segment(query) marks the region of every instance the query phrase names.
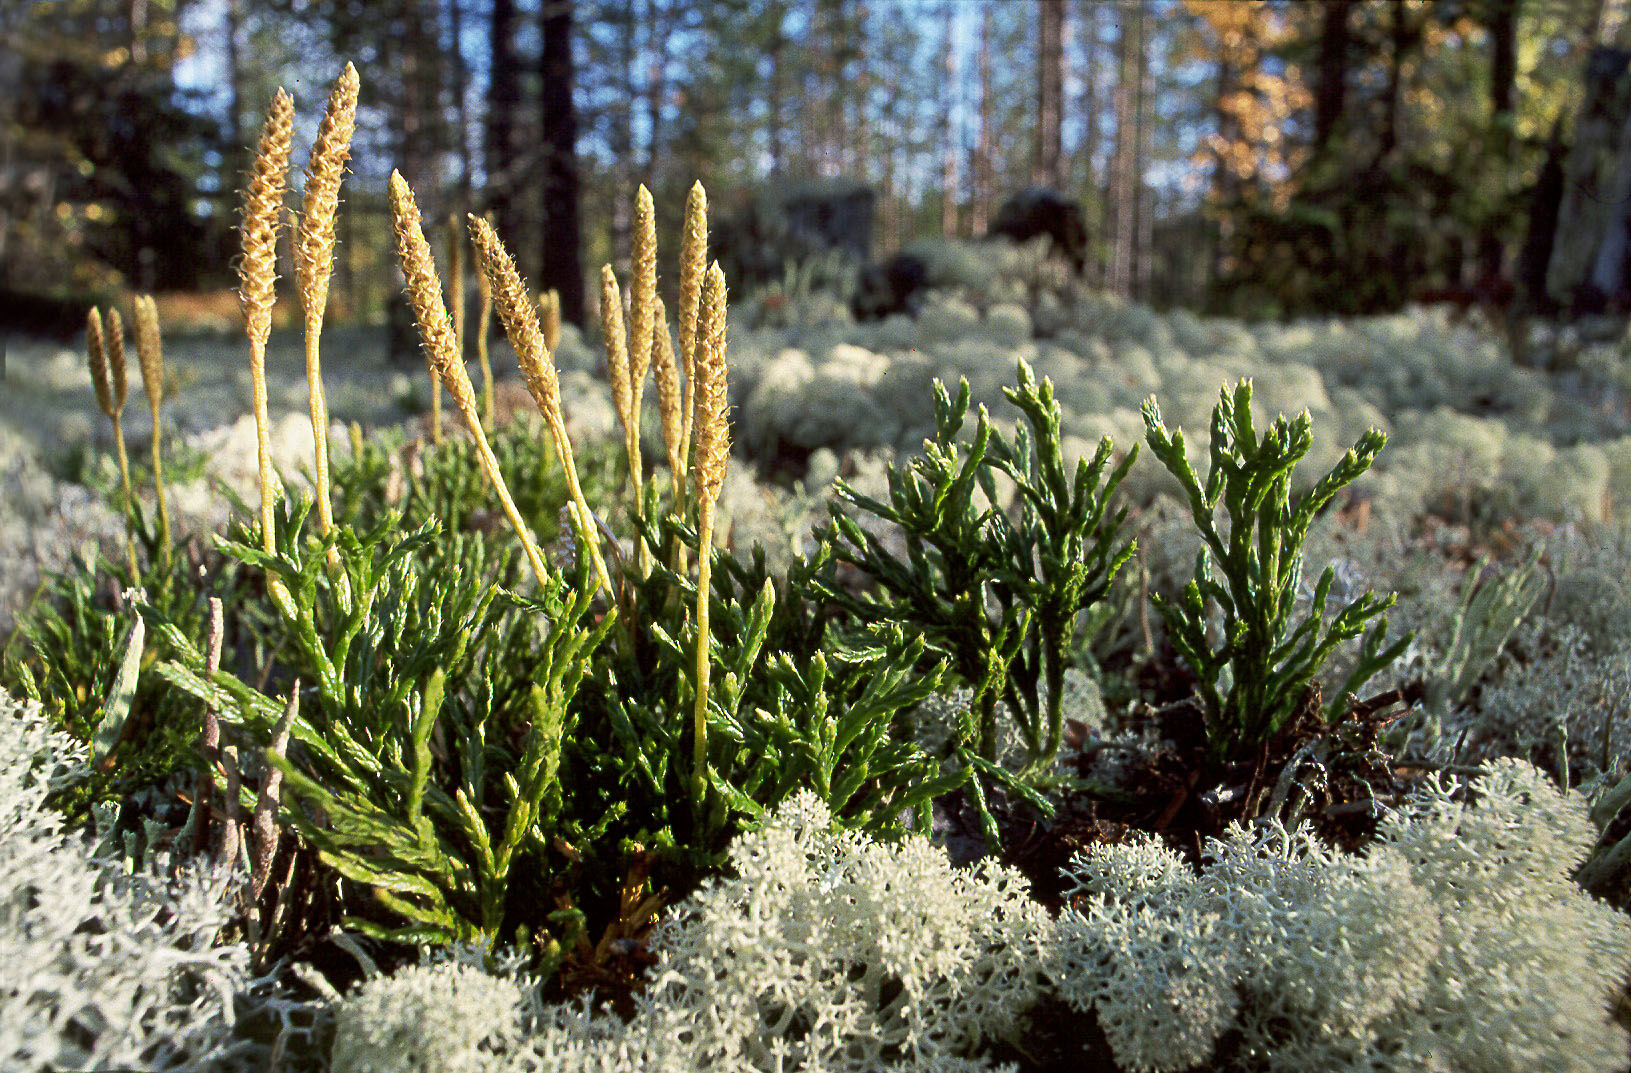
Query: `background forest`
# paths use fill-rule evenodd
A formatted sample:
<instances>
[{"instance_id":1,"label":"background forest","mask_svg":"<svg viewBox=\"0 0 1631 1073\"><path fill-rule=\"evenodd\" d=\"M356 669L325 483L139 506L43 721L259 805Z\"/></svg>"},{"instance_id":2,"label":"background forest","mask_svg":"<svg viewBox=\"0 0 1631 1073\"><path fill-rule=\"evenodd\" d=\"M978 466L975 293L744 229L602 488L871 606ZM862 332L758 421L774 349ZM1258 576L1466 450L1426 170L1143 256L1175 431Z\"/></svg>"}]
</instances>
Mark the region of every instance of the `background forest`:
<instances>
[{"instance_id":1,"label":"background forest","mask_svg":"<svg viewBox=\"0 0 1631 1073\"><path fill-rule=\"evenodd\" d=\"M0 5L0 284L14 327L76 326L87 300L121 290L223 293L231 285L234 209L254 124L276 86L288 86L306 118L345 59L367 71L331 319L379 319L397 290L388 250L385 176L397 166L421 196L428 220L470 210L489 212L535 284L561 290L568 320L583 321L585 272L629 249L629 190L644 182L655 194L659 220L678 221L686 189L700 178L719 208L744 213L757 192L835 181L866 183L877 198L863 256L882 257L921 236L980 237L1007 195L1038 184L1080 201L1087 226L1086 282L1155 305L1251 316L1390 311L1412 300L1594 310L1621 297L1624 258L1598 258L1621 117L1627 23L1624 0L1151 0L1147 3L905 0L259 0L16 0ZM1590 248L1554 257L1558 237Z\"/></svg>"}]
</instances>

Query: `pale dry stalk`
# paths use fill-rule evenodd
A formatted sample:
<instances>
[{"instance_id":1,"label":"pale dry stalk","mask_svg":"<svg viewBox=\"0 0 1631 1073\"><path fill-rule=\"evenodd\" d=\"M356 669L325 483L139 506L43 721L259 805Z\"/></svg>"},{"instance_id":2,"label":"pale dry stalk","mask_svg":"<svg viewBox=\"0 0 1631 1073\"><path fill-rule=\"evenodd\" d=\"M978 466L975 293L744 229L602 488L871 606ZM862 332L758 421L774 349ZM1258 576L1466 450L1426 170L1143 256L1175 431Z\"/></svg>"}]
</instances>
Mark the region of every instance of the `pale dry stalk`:
<instances>
[{"instance_id":1,"label":"pale dry stalk","mask_svg":"<svg viewBox=\"0 0 1631 1073\"><path fill-rule=\"evenodd\" d=\"M481 275L488 280L502 324L516 356L528 389L544 419L567 485L579 542L588 548L598 579L608 592L614 591L600 548L600 536L582 491L562 411L558 377L550 349L527 297L528 291L515 266L513 260L489 222L472 214L469 218L470 233Z\"/></svg>"},{"instance_id":2,"label":"pale dry stalk","mask_svg":"<svg viewBox=\"0 0 1631 1073\"><path fill-rule=\"evenodd\" d=\"M461 357L467 353L467 317L465 280L466 272L463 229L459 225L456 213L450 213L447 218L448 232L449 296L456 348ZM432 395L432 443L439 446L443 443L440 377L431 375Z\"/></svg>"},{"instance_id":3,"label":"pale dry stalk","mask_svg":"<svg viewBox=\"0 0 1631 1073\"><path fill-rule=\"evenodd\" d=\"M287 93L280 88L274 97L265 122L244 200L241 225L242 248L239 295L250 345L252 400L257 433L257 449L263 550L273 553L275 528L274 493L276 478L270 454L265 353L275 295L276 234L280 219L292 136L293 104ZM281 584L274 581L274 596L283 591Z\"/></svg>"},{"instance_id":4,"label":"pale dry stalk","mask_svg":"<svg viewBox=\"0 0 1631 1073\"><path fill-rule=\"evenodd\" d=\"M540 295L539 302L545 344L553 354L558 348L560 343L562 324L560 298L558 290L551 288Z\"/></svg>"},{"instance_id":5,"label":"pale dry stalk","mask_svg":"<svg viewBox=\"0 0 1631 1073\"><path fill-rule=\"evenodd\" d=\"M476 445L479 460L521 542L540 586L546 583L547 568L509 492L483 430L474 390L459 354L428 243L423 232L421 218L413 193L398 171L393 171L390 181L390 197L401 268L427 357L462 415Z\"/></svg>"},{"instance_id":6,"label":"pale dry stalk","mask_svg":"<svg viewBox=\"0 0 1631 1073\"><path fill-rule=\"evenodd\" d=\"M168 566L171 559L171 530L162 471L161 409L163 398L163 357L156 305L151 295L138 295L134 301L138 355L152 419L152 461L157 511L159 515L164 563Z\"/></svg>"},{"instance_id":7,"label":"pale dry stalk","mask_svg":"<svg viewBox=\"0 0 1631 1073\"><path fill-rule=\"evenodd\" d=\"M710 674L709 649L709 600L714 507L723 484L729 452L729 431L726 410L726 290L724 274L716 262L709 267L701 301L695 392L696 447L692 463L693 491L698 513L697 648L695 656L694 764L693 791L700 806L705 787L707 747L706 710Z\"/></svg>"},{"instance_id":8,"label":"pale dry stalk","mask_svg":"<svg viewBox=\"0 0 1631 1073\"><path fill-rule=\"evenodd\" d=\"M699 180L693 186L688 195L683 226L679 291L678 328L681 360L688 405L684 406L685 420L681 438L682 448L682 465L688 464L693 432L697 391L696 370L696 352L701 295L706 271L706 258L708 245L707 196Z\"/></svg>"},{"instance_id":9,"label":"pale dry stalk","mask_svg":"<svg viewBox=\"0 0 1631 1073\"><path fill-rule=\"evenodd\" d=\"M314 470L319 528L326 536L333 523L329 490L328 425L326 398L321 373L319 345L333 269L337 208L355 123L359 81L355 67L349 62L333 87L308 164L301 215L295 230L294 261L304 315L305 361L314 444Z\"/></svg>"}]
</instances>

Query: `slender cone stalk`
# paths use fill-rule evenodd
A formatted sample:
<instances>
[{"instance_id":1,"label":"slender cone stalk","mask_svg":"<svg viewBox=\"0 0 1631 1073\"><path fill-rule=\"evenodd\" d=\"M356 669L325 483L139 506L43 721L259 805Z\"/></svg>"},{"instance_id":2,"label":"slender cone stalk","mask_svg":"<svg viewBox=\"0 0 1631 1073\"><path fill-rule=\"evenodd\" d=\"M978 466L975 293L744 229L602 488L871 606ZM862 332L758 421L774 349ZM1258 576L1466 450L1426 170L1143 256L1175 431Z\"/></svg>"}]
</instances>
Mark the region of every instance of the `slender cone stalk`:
<instances>
[{"instance_id":1,"label":"slender cone stalk","mask_svg":"<svg viewBox=\"0 0 1631 1073\"><path fill-rule=\"evenodd\" d=\"M94 307L87 315L87 344L88 362L99 407L111 422L121 480L123 507L127 530L126 545L128 563L134 583L140 575L130 528L133 497L122 427L121 413L125 399L125 360L122 322L116 309L109 310L107 342L112 346L105 346L103 324L99 313ZM118 370L110 374L110 349L112 368Z\"/></svg>"},{"instance_id":2,"label":"slender cone stalk","mask_svg":"<svg viewBox=\"0 0 1631 1073\"><path fill-rule=\"evenodd\" d=\"M274 553L275 516L274 493L276 478L271 462L265 367L265 352L275 294L276 234L280 219L292 136L292 101L281 88L274 97L264 126L245 197L241 224L242 246L239 295L249 342L253 408L256 422L263 550ZM287 606L288 595L276 581L273 596Z\"/></svg>"},{"instance_id":3,"label":"slender cone stalk","mask_svg":"<svg viewBox=\"0 0 1631 1073\"><path fill-rule=\"evenodd\" d=\"M328 534L333 523L329 490L328 417L319 356L319 346L334 259L335 220L355 119L360 80L353 65L348 63L334 86L309 161L300 220L295 230L294 261L304 314L305 360L315 455L316 503L321 533Z\"/></svg>"},{"instance_id":4,"label":"slender cone stalk","mask_svg":"<svg viewBox=\"0 0 1631 1073\"><path fill-rule=\"evenodd\" d=\"M164 561L167 567L171 559L171 530L162 471L162 454L161 409L163 398L163 359L156 307L152 297L144 295L135 298L138 352L144 386L148 398L152 421L152 460L157 510L159 514Z\"/></svg>"},{"instance_id":5,"label":"slender cone stalk","mask_svg":"<svg viewBox=\"0 0 1631 1073\"><path fill-rule=\"evenodd\" d=\"M634 221L630 312L628 326L630 405L633 427L630 434L635 446L635 458L639 453L639 438L645 380L651 363L657 279L655 210L649 190L642 184L637 191ZM637 545L637 562L642 578L650 573L651 551L643 540ZM635 479L636 509L643 503L643 473Z\"/></svg>"},{"instance_id":6,"label":"slender cone stalk","mask_svg":"<svg viewBox=\"0 0 1631 1073\"><path fill-rule=\"evenodd\" d=\"M546 423L568 487L580 544L588 548L597 577L609 594L613 589L600 548L600 537L580 485L562 411L558 377L551 352L527 297L528 291L509 254L488 221L472 215L468 218L472 241L482 276L488 280L502 324L515 352L527 387Z\"/></svg>"},{"instance_id":7,"label":"slender cone stalk","mask_svg":"<svg viewBox=\"0 0 1631 1073\"><path fill-rule=\"evenodd\" d=\"M697 438L692 474L698 517L697 646L695 667L694 756L693 791L700 806L705 789L707 752L706 711L710 672L709 649L709 601L714 507L723 483L729 451L729 433L726 412L726 374L725 351L726 326L725 279L717 262L708 271L701 306L701 330L697 348L696 424Z\"/></svg>"},{"instance_id":8,"label":"slender cone stalk","mask_svg":"<svg viewBox=\"0 0 1631 1073\"><path fill-rule=\"evenodd\" d=\"M682 242L679 291L678 326L681 359L688 405L684 406L685 420L681 438L682 448L682 465L688 463L695 415L696 389L696 350L701 294L705 275L708 240L706 194L700 182L696 182L689 193L685 213Z\"/></svg>"},{"instance_id":9,"label":"slender cone stalk","mask_svg":"<svg viewBox=\"0 0 1631 1073\"><path fill-rule=\"evenodd\" d=\"M474 391L459 353L428 244L423 232L420 213L410 187L397 171L390 177L390 196L399 257L407 289L427 356L462 415L476 445L481 464L523 546L540 586L546 583L547 569L507 488L483 429Z\"/></svg>"},{"instance_id":10,"label":"slender cone stalk","mask_svg":"<svg viewBox=\"0 0 1631 1073\"><path fill-rule=\"evenodd\" d=\"M493 306L493 295L488 277L485 272L476 274L480 302L479 306L477 332L477 346L478 362L483 382L482 395L482 413L485 426L492 426L494 419L494 386L488 344ZM462 346L462 333L460 339ZM461 361L463 352L461 348Z\"/></svg>"},{"instance_id":11,"label":"slender cone stalk","mask_svg":"<svg viewBox=\"0 0 1631 1073\"><path fill-rule=\"evenodd\" d=\"M611 385L614 407L624 429L626 453L637 503L641 494L642 470L638 438L638 415L635 409L621 294L612 267L606 264L602 271L601 310L608 376Z\"/></svg>"}]
</instances>

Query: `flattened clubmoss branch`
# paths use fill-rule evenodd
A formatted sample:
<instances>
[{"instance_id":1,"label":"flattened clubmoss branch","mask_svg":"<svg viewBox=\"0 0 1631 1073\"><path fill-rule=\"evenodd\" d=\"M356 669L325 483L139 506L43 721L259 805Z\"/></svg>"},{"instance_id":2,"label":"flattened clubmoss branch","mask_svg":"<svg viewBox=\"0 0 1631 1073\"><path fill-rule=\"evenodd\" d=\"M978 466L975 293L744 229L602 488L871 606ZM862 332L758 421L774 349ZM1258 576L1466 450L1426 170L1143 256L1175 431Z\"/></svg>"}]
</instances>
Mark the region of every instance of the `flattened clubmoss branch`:
<instances>
[{"instance_id":1,"label":"flattened clubmoss branch","mask_svg":"<svg viewBox=\"0 0 1631 1073\"><path fill-rule=\"evenodd\" d=\"M558 378L552 354L527 298L527 289L505 247L488 221L471 214L469 224L482 278L486 279L530 394L544 419L567 485L578 542L589 551L598 580L610 594L613 589L600 549L600 536L583 493L563 417Z\"/></svg>"},{"instance_id":2,"label":"flattened clubmoss branch","mask_svg":"<svg viewBox=\"0 0 1631 1073\"><path fill-rule=\"evenodd\" d=\"M1204 487L1186 458L1182 431L1167 432L1153 396L1142 405L1148 445L1183 489L1205 546L1197 555L1195 573L1178 606L1154 596L1179 655L1194 669L1205 710L1208 744L1214 760L1225 761L1256 750L1297 713L1323 665L1342 642L1364 635L1360 661L1341 692L1325 709L1327 719L1339 714L1346 698L1403 652L1409 636L1384 649L1388 609L1397 596L1361 595L1339 611L1320 634L1335 572L1328 566L1316 584L1310 613L1293 629L1292 619L1302 575L1302 547L1312 520L1340 490L1368 469L1386 441L1385 433L1372 428L1293 506L1290 475L1312 445L1311 418L1306 410L1291 422L1281 415L1259 440L1252 422L1250 380L1242 380L1232 394L1225 388L1212 414L1209 471ZM1215 645L1208 630L1208 601L1217 604L1223 615L1223 643ZM1220 530L1215 512L1221 504L1229 516L1228 533ZM1215 580L1211 571L1214 561L1224 574L1224 585ZM1226 666L1232 671L1226 694L1221 679Z\"/></svg>"},{"instance_id":3,"label":"flattened clubmoss branch","mask_svg":"<svg viewBox=\"0 0 1631 1073\"><path fill-rule=\"evenodd\" d=\"M706 789L707 751L706 717L710 669L709 602L714 509L724 478L729 450L729 431L726 410L726 286L723 272L716 261L708 271L701 306L701 332L697 347L697 441L692 470L693 488L698 515L697 648L695 659L694 762L692 787L699 809Z\"/></svg>"},{"instance_id":4,"label":"flattened clubmoss branch","mask_svg":"<svg viewBox=\"0 0 1631 1073\"><path fill-rule=\"evenodd\" d=\"M427 355L461 413L476 445L478 459L524 549L539 585L546 585L547 568L511 496L483 430L474 391L457 348L441 289L413 193L398 171L391 172L390 195L400 263L406 282L406 289Z\"/></svg>"},{"instance_id":5,"label":"flattened clubmoss branch","mask_svg":"<svg viewBox=\"0 0 1631 1073\"><path fill-rule=\"evenodd\" d=\"M274 96L262 133L245 196L241 225L240 298L249 342L253 410L256 425L262 547L267 554L275 554L274 474L270 452L265 355L275 294L276 234L279 225L292 137L293 103L281 87ZM288 594L275 579L269 579L269 591L285 612L291 607Z\"/></svg>"},{"instance_id":6,"label":"flattened clubmoss branch","mask_svg":"<svg viewBox=\"0 0 1631 1073\"><path fill-rule=\"evenodd\" d=\"M87 315L87 344L88 362L99 407L111 421L121 482L124 515L126 523L126 550L132 579L140 577L133 539L130 531L133 497L122 425L122 411L126 401L127 385L122 322L116 309L109 311L110 346L104 346L103 322L98 311L93 308Z\"/></svg>"},{"instance_id":7,"label":"flattened clubmoss branch","mask_svg":"<svg viewBox=\"0 0 1631 1073\"><path fill-rule=\"evenodd\" d=\"M688 195L683 226L679 291L678 330L686 398L683 404L684 422L680 439L682 469L689 464L697 400L696 351L702 289L705 275L708 243L707 196L699 180L693 186Z\"/></svg>"},{"instance_id":8,"label":"flattened clubmoss branch","mask_svg":"<svg viewBox=\"0 0 1631 1073\"><path fill-rule=\"evenodd\" d=\"M163 358L156 306L151 295L136 296L134 306L136 317L138 353L152 420L152 459L156 501L160 522L164 566L169 567L172 555L172 538L162 470L162 444Z\"/></svg>"},{"instance_id":9,"label":"flattened clubmoss branch","mask_svg":"<svg viewBox=\"0 0 1631 1073\"><path fill-rule=\"evenodd\" d=\"M333 518L329 492L328 417L318 349L334 262L335 220L355 120L359 83L356 67L348 63L334 86L310 156L301 215L295 229L294 260L304 316L304 348L314 446L315 493L320 532L326 535L332 528Z\"/></svg>"}]
</instances>

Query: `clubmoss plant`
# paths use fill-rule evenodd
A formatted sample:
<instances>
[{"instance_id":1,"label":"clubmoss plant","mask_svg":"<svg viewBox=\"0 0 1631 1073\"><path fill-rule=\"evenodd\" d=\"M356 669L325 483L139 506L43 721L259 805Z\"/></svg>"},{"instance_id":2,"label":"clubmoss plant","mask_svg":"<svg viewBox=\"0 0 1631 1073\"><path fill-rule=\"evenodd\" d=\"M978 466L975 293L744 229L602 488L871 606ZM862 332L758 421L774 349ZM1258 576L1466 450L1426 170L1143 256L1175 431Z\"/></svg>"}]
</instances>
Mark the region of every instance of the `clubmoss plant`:
<instances>
[{"instance_id":1,"label":"clubmoss plant","mask_svg":"<svg viewBox=\"0 0 1631 1073\"><path fill-rule=\"evenodd\" d=\"M1197 556L1194 575L1177 606L1151 595L1169 629L1174 648L1196 674L1210 755L1219 762L1249 756L1281 729L1305 703L1324 664L1343 642L1363 636L1359 658L1338 695L1326 707L1327 718L1340 713L1366 681L1404 652L1409 636L1386 647L1387 611L1396 598L1364 593L1324 622L1335 570L1328 566L1315 585L1310 613L1293 625L1302 573L1302 547L1310 525L1336 494L1368 469L1387 440L1383 432L1373 428L1294 505L1291 494L1292 472L1311 446L1311 417L1306 411L1290 422L1281 415L1259 440L1252 422L1250 380L1242 380L1232 394L1225 388L1212 414L1209 473L1203 487L1186 457L1182 430L1169 433L1153 396L1143 406L1147 443L1179 485L1206 546ZM1222 610L1221 643L1213 639L1208 608ZM1220 528L1217 515L1220 505L1228 516L1228 528ZM1213 577L1214 564L1225 576L1222 584Z\"/></svg>"},{"instance_id":2,"label":"clubmoss plant","mask_svg":"<svg viewBox=\"0 0 1631 1073\"><path fill-rule=\"evenodd\" d=\"M1039 386L1027 365L1019 362L1019 388L1004 390L1026 421L1011 444L993 426L983 406L971 441L957 440L971 400L968 383L963 380L955 400L936 382L936 435L920 458L888 472L890 503L873 500L840 481L838 496L863 511L900 527L908 554L903 562L878 537L835 508L827 536L837 560L855 566L878 586L875 594L854 595L828 582L822 593L862 621L885 620L924 636L937 652L945 654L972 697L959 748L963 761L1016 790L1047 779L1063 738L1063 677L1076 641L1078 617L1101 599L1134 547L1118 537L1125 512L1110 513L1109 502L1136 456L1136 449L1112 469L1113 442L1106 436L1091 459L1080 458L1072 475L1065 466L1060 439L1060 409L1047 379ZM1026 746L1026 764L1018 779L997 766L997 707L1003 701L1018 723ZM1015 518L999 508L994 476L1001 471L1014 481L1022 499Z\"/></svg>"}]
</instances>

